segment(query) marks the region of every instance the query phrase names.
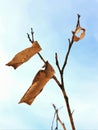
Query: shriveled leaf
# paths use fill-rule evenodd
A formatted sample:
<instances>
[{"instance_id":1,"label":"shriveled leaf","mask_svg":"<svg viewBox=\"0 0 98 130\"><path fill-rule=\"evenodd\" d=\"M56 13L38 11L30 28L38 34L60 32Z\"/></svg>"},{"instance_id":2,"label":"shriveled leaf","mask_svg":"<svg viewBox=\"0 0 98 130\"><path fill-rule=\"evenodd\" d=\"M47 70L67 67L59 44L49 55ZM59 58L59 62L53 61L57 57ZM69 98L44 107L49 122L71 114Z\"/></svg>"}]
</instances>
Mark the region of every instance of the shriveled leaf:
<instances>
[{"instance_id":1,"label":"shriveled leaf","mask_svg":"<svg viewBox=\"0 0 98 130\"><path fill-rule=\"evenodd\" d=\"M34 42L33 42L32 46L28 48L27 48L20 52L16 54L12 60L8 63L5 65L10 66L11 66L15 69L25 62L27 61L33 56L41 50L41 48L37 41L36 41Z\"/></svg>"},{"instance_id":2,"label":"shriveled leaf","mask_svg":"<svg viewBox=\"0 0 98 130\"><path fill-rule=\"evenodd\" d=\"M19 103L23 103L23 102L28 104L28 106L29 104L30 106L36 97L37 96L38 96L46 84L53 76L55 72L52 66L47 62L46 61L45 68L44 70L40 70L36 75L30 87L26 92L22 98Z\"/></svg>"},{"instance_id":3,"label":"shriveled leaf","mask_svg":"<svg viewBox=\"0 0 98 130\"><path fill-rule=\"evenodd\" d=\"M76 42L82 39L83 37L84 39L85 33L85 29L80 27L77 27L75 31L73 40ZM76 36L81 32L79 31L82 31L80 35L81 36Z\"/></svg>"}]
</instances>

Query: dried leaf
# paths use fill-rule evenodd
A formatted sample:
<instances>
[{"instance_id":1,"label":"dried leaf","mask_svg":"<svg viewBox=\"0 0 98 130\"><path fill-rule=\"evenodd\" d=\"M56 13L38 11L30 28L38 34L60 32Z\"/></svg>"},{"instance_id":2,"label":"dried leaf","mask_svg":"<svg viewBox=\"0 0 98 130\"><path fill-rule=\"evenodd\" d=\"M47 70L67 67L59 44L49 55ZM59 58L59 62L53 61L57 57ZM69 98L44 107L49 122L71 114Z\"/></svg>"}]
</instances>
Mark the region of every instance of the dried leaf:
<instances>
[{"instance_id":1,"label":"dried leaf","mask_svg":"<svg viewBox=\"0 0 98 130\"><path fill-rule=\"evenodd\" d=\"M77 27L75 31L73 40L76 42L82 39L83 37L84 39L85 33L85 29L80 27ZM79 37L77 35L81 30L82 32Z\"/></svg>"},{"instance_id":2,"label":"dried leaf","mask_svg":"<svg viewBox=\"0 0 98 130\"><path fill-rule=\"evenodd\" d=\"M31 105L34 100L36 97L37 96L38 96L48 81L51 79L55 72L52 66L47 62L46 61L45 68L44 70L40 70L36 75L33 81L31 86L30 87L27 91L22 98L19 103L24 103L22 102L29 104L27 105Z\"/></svg>"},{"instance_id":3,"label":"dried leaf","mask_svg":"<svg viewBox=\"0 0 98 130\"><path fill-rule=\"evenodd\" d=\"M27 48L20 52L16 54L12 60L8 63L5 65L11 66L15 69L25 62L29 60L30 58L41 50L41 48L37 41L33 42L32 46L28 48Z\"/></svg>"}]
</instances>

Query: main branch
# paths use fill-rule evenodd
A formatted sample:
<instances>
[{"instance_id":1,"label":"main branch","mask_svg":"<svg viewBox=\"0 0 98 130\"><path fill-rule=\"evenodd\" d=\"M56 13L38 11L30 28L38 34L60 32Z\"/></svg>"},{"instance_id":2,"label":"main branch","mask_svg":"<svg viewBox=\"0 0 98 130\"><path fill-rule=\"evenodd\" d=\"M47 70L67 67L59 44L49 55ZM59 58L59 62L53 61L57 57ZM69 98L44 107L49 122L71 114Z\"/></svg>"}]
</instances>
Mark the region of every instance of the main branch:
<instances>
[{"instance_id":1,"label":"main branch","mask_svg":"<svg viewBox=\"0 0 98 130\"><path fill-rule=\"evenodd\" d=\"M73 33L72 31L72 37L71 39L72 40L68 39L69 43L68 50L66 54L64 62L62 68L60 68L60 67L57 54L56 52L55 58L57 67L59 71L61 79L61 83L60 87L64 97L67 108L68 113L71 125L72 129L73 130L75 130L75 127L73 119L71 110L68 97L65 89L64 83L64 79L63 74L64 74L64 70L67 64L69 53L70 55L70 51L74 42L74 38L76 31L76 30L79 26L80 28L80 22L79 18L80 20L80 16L78 13L78 18L75 30Z\"/></svg>"}]
</instances>

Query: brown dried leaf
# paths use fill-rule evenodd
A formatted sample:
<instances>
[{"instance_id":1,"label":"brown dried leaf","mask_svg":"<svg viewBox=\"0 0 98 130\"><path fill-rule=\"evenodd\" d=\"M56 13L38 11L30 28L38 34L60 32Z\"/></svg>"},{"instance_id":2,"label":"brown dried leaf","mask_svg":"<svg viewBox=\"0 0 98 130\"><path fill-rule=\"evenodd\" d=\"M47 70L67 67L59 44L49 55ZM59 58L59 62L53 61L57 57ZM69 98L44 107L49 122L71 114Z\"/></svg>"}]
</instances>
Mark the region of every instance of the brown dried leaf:
<instances>
[{"instance_id":1,"label":"brown dried leaf","mask_svg":"<svg viewBox=\"0 0 98 130\"><path fill-rule=\"evenodd\" d=\"M73 40L76 42L82 39L83 37L84 39L85 33L85 29L80 27L77 27L75 31ZM77 35L81 30L82 32L79 37Z\"/></svg>"},{"instance_id":2,"label":"brown dried leaf","mask_svg":"<svg viewBox=\"0 0 98 130\"><path fill-rule=\"evenodd\" d=\"M20 52L16 54L12 60L8 63L5 65L11 66L15 69L25 62L29 60L30 58L41 50L41 48L37 41L33 42L32 46L28 48L27 48Z\"/></svg>"},{"instance_id":3,"label":"brown dried leaf","mask_svg":"<svg viewBox=\"0 0 98 130\"><path fill-rule=\"evenodd\" d=\"M23 102L28 104L29 105L33 104L32 103L36 97L37 96L38 96L46 84L53 76L55 72L52 66L47 62L46 61L45 68L44 70L40 70L36 75L33 81L31 86L30 87L26 92L22 98L19 103L23 103Z\"/></svg>"}]
</instances>

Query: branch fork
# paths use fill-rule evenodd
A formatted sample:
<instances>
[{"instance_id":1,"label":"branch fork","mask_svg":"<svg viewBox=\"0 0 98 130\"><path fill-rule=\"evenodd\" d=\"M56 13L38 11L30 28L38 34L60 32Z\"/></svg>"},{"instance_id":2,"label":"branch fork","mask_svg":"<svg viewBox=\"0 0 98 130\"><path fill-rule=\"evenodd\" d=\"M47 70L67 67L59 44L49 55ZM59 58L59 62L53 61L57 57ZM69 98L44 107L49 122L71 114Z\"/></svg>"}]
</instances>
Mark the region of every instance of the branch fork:
<instances>
[{"instance_id":1,"label":"branch fork","mask_svg":"<svg viewBox=\"0 0 98 130\"><path fill-rule=\"evenodd\" d=\"M65 89L64 82L64 78L63 76L65 68L67 64L68 59L70 52L71 49L74 42L76 42L83 38L85 34L85 29L81 27L80 26L80 16L81 15L77 14L78 19L77 20L76 26L74 31L72 31L72 38L70 39L68 39L69 44L68 48L64 61L63 65L61 68L60 66L58 58L58 54L56 52L55 55L55 62L58 69L60 76L60 80L61 80L60 82L54 74L53 77L52 77L60 88L64 97L64 98L66 105L69 117L72 130L75 130L75 126L72 115L73 115L73 111L72 113L71 110L69 103L69 100ZM54 110L55 108L55 113L57 117L57 121L59 121L62 126L64 130L66 130L64 123L63 123L59 117L58 112L58 110L54 104L53 103ZM27 33L28 38L31 43L33 44L34 40L34 33L32 27L31 29L31 35L32 39L31 39L29 34ZM38 54L41 60L45 63L46 63L46 62L40 53L38 51ZM83 31L80 36L81 37L77 37L76 34L80 31L82 30ZM55 130L59 129L58 128L57 126Z\"/></svg>"}]
</instances>

